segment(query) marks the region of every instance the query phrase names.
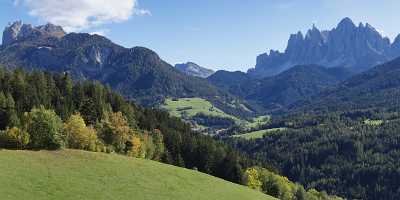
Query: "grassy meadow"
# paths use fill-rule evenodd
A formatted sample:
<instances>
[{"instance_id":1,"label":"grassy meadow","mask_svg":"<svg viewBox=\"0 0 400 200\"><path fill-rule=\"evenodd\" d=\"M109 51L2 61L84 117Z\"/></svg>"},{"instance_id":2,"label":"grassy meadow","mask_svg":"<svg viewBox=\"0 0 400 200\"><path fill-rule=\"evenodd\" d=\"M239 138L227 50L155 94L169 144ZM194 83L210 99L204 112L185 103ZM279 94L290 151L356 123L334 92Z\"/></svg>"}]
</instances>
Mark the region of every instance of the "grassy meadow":
<instances>
[{"instance_id":1,"label":"grassy meadow","mask_svg":"<svg viewBox=\"0 0 400 200\"><path fill-rule=\"evenodd\" d=\"M148 160L137 159L124 156L101 153L96 153L74 150L46 151L18 151L0 150L0 189L1 199L12 200L28 199L33 200L50 200L57 199L66 200L85 199L108 200L112 199L125 200L131 199L140 200L215 200L240 200L244 199L255 200L268 200L275 199L257 191L235 184L195 171L176 167Z\"/></svg>"},{"instance_id":2,"label":"grassy meadow","mask_svg":"<svg viewBox=\"0 0 400 200\"><path fill-rule=\"evenodd\" d=\"M254 139L263 138L265 135L285 130L287 128L272 128L274 129L270 129L255 131L246 133L237 135L233 135L232 137L238 138L249 139L247 140Z\"/></svg>"}]
</instances>

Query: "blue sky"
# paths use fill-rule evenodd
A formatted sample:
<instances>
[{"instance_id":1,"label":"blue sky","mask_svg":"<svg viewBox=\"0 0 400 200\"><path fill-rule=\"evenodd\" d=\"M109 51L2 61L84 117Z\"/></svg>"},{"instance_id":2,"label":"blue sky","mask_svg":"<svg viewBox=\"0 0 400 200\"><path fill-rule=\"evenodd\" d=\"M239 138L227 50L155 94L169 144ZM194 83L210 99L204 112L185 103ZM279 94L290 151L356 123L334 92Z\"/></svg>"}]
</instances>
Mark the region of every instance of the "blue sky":
<instances>
[{"instance_id":1,"label":"blue sky","mask_svg":"<svg viewBox=\"0 0 400 200\"><path fill-rule=\"evenodd\" d=\"M321 29L332 29L343 17L349 17L356 23L367 22L392 39L400 32L399 10L400 1L396 0L253 0L246 1L232 0L99 0L80 0L87 3L86 9L76 10L79 6L74 6L75 0L69 0L70 4L65 0L34 0L38 4L31 3L27 0L1 0L0 5L0 27L5 27L7 23L18 19L36 25L50 21L58 20L71 30L85 32L101 32L115 42L126 47L144 46L154 50L165 60L172 64L180 62L192 61L208 68L245 71L255 65L256 56L271 49L284 50L290 33L294 33L300 30L304 32L314 24ZM54 11L55 7L59 8L61 15L66 15L64 19L57 18L58 14ZM68 13L73 13L74 20L70 20ZM78 16L89 17L82 21ZM131 6L133 10L124 9Z\"/></svg>"}]
</instances>

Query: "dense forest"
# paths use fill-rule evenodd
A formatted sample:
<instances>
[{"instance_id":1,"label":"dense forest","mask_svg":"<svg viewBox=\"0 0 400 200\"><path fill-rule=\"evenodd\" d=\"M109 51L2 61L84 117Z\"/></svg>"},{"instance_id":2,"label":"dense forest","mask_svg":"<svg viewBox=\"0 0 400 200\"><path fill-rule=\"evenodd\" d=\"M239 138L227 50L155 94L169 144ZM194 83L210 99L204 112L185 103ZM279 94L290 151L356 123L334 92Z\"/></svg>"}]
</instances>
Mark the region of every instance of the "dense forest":
<instances>
[{"instance_id":1,"label":"dense forest","mask_svg":"<svg viewBox=\"0 0 400 200\"><path fill-rule=\"evenodd\" d=\"M31 73L27 73L21 70L9 71L0 68L0 129L12 138L13 135L31 135L31 139L19 140L15 141L19 147L28 148L40 148L52 149L62 147L74 148L128 154L134 154L138 157L143 157L161 160L167 163L189 168L196 168L201 171L235 182L241 182L241 169L252 163L243 158L236 152L211 138L191 132L189 126L176 118L172 118L165 112L140 107L131 102L125 101L123 97L113 92L108 88L97 82L88 81L73 83L68 74L53 74L35 71ZM12 145L13 141L3 145ZM161 155L146 155L157 153Z\"/></svg>"},{"instance_id":2,"label":"dense forest","mask_svg":"<svg viewBox=\"0 0 400 200\"><path fill-rule=\"evenodd\" d=\"M68 74L53 74L46 72L33 71L29 73L19 69L11 71L0 68L0 147L12 149L44 149L55 150L61 148L70 148L109 153L116 153L134 157L151 159L178 166L196 170L216 176L232 182L243 184L271 195L285 199L337 199L322 192L311 190L307 191L300 185L296 185L285 178L275 174L273 169L268 169L257 167L257 172L251 170L253 166L268 166L260 162L250 159L234 150L223 142L219 142L210 137L192 132L189 125L176 118L170 117L168 113L149 108L140 107L131 102L125 101L123 97L97 82L89 81L73 82ZM296 195L301 192L301 196Z\"/></svg>"},{"instance_id":3,"label":"dense forest","mask_svg":"<svg viewBox=\"0 0 400 200\"><path fill-rule=\"evenodd\" d=\"M351 77L342 82L334 87L321 91L320 93L309 99L303 99L289 106L286 113L300 112L315 113L319 113L342 112L350 110L381 110L382 113L387 112L384 110L398 110L400 103L399 99L400 93L400 57L391 61L375 67L369 70Z\"/></svg>"},{"instance_id":4,"label":"dense forest","mask_svg":"<svg viewBox=\"0 0 400 200\"><path fill-rule=\"evenodd\" d=\"M400 199L399 183L400 177L399 165L400 153L400 139L399 128L400 116L398 112L370 110L357 110L345 112L334 112L322 115L302 114L277 118L262 128L287 127L286 131L282 131L266 135L262 139L248 140L240 140L236 139L229 141L233 146L246 152L255 158L262 159L278 168L281 173L290 179L303 184L308 188L314 188L351 199Z\"/></svg>"}]
</instances>

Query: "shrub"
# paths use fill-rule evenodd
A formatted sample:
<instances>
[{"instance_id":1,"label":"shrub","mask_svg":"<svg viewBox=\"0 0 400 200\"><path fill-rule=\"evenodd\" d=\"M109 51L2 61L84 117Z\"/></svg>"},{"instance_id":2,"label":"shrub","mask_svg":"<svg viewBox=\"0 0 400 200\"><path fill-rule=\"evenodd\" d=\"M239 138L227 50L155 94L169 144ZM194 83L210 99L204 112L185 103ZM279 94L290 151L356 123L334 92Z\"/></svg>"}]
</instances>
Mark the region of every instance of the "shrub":
<instances>
[{"instance_id":1,"label":"shrub","mask_svg":"<svg viewBox=\"0 0 400 200\"><path fill-rule=\"evenodd\" d=\"M0 132L0 146L6 148L20 149L24 149L29 142L30 140L30 136L27 132L16 127L14 127L10 129L6 129L5 131Z\"/></svg>"},{"instance_id":2,"label":"shrub","mask_svg":"<svg viewBox=\"0 0 400 200\"><path fill-rule=\"evenodd\" d=\"M253 189L257 190L261 190L262 182L260 180L259 174L256 168L250 168L246 170L244 174L244 184Z\"/></svg>"},{"instance_id":3,"label":"shrub","mask_svg":"<svg viewBox=\"0 0 400 200\"><path fill-rule=\"evenodd\" d=\"M62 129L62 122L60 118L56 114L53 110L47 110L42 106L39 108L33 108L30 112L25 114L25 119L24 121L26 128L30 135L31 140L30 145L34 148L43 149L41 148L48 149L57 149L63 146L64 143L61 131Z\"/></svg>"},{"instance_id":4,"label":"shrub","mask_svg":"<svg viewBox=\"0 0 400 200\"><path fill-rule=\"evenodd\" d=\"M144 158L145 156L145 151L143 149L143 144L139 136L133 136L131 140L126 143L130 144L126 146L129 147L127 154L130 156L140 158Z\"/></svg>"},{"instance_id":5,"label":"shrub","mask_svg":"<svg viewBox=\"0 0 400 200\"><path fill-rule=\"evenodd\" d=\"M126 147L127 142L134 136L134 132L133 131L129 125L126 119L121 112L116 112L118 113L109 113L106 117L101 123L98 128L98 130L101 130L100 135L101 139L103 140L105 144L114 146L116 152L121 153L129 151Z\"/></svg>"},{"instance_id":6,"label":"shrub","mask_svg":"<svg viewBox=\"0 0 400 200\"><path fill-rule=\"evenodd\" d=\"M97 151L96 146L97 139L97 135L96 130L91 127L87 127L84 120L79 113L71 115L69 119L64 123L63 130L64 135L66 138L67 146L70 148L81 149L93 151Z\"/></svg>"}]
</instances>

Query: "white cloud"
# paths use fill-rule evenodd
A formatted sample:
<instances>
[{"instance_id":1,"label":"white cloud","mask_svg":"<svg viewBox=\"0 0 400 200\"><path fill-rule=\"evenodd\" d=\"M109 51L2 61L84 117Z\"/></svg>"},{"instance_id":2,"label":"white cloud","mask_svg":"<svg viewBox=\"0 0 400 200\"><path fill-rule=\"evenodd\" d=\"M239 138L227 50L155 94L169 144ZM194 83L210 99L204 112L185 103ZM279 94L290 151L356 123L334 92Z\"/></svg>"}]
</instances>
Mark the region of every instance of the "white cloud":
<instances>
[{"instance_id":1,"label":"white cloud","mask_svg":"<svg viewBox=\"0 0 400 200\"><path fill-rule=\"evenodd\" d=\"M30 16L38 17L41 20L63 26L66 31L79 31L92 28L106 23L121 22L128 20L133 15L151 15L150 11L137 8L137 0L15 0L14 5L22 5L28 8Z\"/></svg>"}]
</instances>

